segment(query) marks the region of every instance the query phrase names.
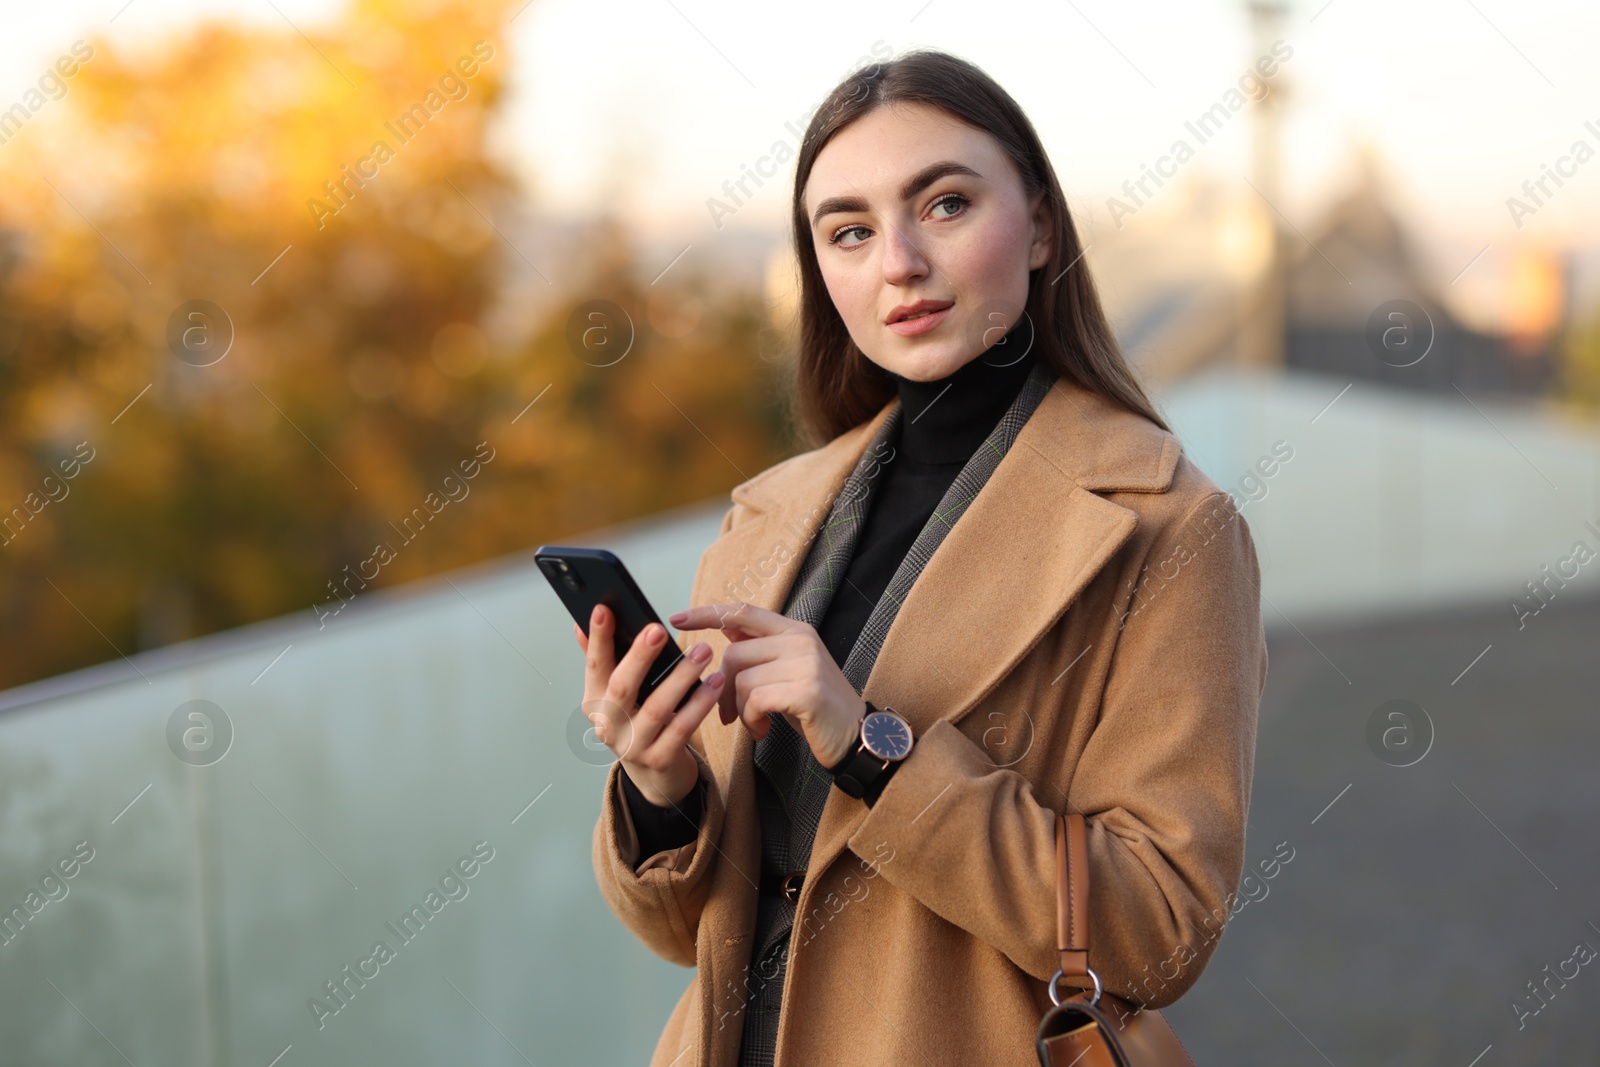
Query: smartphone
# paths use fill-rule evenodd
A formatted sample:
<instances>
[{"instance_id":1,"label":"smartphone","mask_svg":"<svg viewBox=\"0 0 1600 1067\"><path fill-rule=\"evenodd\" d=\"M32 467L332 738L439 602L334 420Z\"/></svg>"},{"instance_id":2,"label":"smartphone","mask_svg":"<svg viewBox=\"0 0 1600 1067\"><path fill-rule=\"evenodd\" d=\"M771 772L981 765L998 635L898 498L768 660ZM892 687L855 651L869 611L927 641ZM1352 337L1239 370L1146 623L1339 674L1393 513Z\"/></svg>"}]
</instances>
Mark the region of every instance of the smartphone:
<instances>
[{"instance_id":1,"label":"smartphone","mask_svg":"<svg viewBox=\"0 0 1600 1067\"><path fill-rule=\"evenodd\" d=\"M614 662L619 661L630 649L637 635L652 622L662 624L670 637L648 670L638 692L637 701L641 705L683 657L683 652L671 638L671 630L666 627L617 556L604 549L551 545L536 548L535 562L587 637L594 606L604 603L614 615ZM696 689L690 688L675 710L679 710Z\"/></svg>"}]
</instances>

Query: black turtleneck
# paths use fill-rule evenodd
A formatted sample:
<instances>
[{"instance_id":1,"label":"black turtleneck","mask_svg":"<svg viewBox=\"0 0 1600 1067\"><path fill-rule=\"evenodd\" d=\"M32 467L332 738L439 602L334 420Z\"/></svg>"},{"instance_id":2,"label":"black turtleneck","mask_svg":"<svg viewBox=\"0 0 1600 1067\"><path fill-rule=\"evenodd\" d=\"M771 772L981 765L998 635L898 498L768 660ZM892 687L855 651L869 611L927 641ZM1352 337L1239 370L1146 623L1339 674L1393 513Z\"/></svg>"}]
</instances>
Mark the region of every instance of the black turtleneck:
<instances>
[{"instance_id":1,"label":"black turtleneck","mask_svg":"<svg viewBox=\"0 0 1600 1067\"><path fill-rule=\"evenodd\" d=\"M843 665L883 592L958 473L998 423L1038 359L1031 349L1020 358L1007 352L1028 341L1024 332L1031 328L1024 319L998 343L944 378L920 382L892 373L901 407L900 421L868 502L868 511L844 578L817 630L836 663ZM702 788L694 789L676 811L649 803L624 772L621 779L640 842L639 863L662 850L679 847L695 839L703 807Z\"/></svg>"},{"instance_id":2,"label":"black turtleneck","mask_svg":"<svg viewBox=\"0 0 1600 1067\"><path fill-rule=\"evenodd\" d=\"M868 511L849 566L817 631L835 660L842 665L887 585L958 473L994 428L1015 397L1037 358L1030 350L1024 358L1002 355L1016 338L1016 330L1004 340L949 375L932 381L915 381L893 374L902 411L898 429L891 441L894 451L880 469L881 482L869 496Z\"/></svg>"}]
</instances>

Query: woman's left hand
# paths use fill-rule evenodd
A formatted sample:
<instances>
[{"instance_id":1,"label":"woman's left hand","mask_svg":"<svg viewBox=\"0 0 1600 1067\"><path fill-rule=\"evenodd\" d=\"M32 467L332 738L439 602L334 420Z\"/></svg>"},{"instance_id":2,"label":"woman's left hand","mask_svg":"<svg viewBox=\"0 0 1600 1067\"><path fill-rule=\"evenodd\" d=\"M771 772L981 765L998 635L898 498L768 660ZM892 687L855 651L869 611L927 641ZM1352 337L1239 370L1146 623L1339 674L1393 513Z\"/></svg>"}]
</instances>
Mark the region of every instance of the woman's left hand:
<instances>
[{"instance_id":1,"label":"woman's left hand","mask_svg":"<svg viewBox=\"0 0 1600 1067\"><path fill-rule=\"evenodd\" d=\"M698 606L671 616L669 621L681 630L718 629L732 642L723 653L720 669L727 679L720 700L722 722L728 724L738 717L759 741L771 727L768 713L787 714L823 767L830 767L842 760L854 746L867 705L843 674L812 625L742 602Z\"/></svg>"}]
</instances>

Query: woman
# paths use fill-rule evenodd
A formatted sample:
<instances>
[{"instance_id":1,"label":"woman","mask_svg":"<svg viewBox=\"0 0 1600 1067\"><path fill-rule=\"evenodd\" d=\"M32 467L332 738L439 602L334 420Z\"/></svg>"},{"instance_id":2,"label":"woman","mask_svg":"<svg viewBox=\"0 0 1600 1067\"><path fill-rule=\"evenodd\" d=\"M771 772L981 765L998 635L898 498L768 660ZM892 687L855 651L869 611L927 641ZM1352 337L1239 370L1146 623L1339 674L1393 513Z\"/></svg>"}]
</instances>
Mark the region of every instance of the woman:
<instances>
[{"instance_id":1,"label":"woman","mask_svg":"<svg viewBox=\"0 0 1600 1067\"><path fill-rule=\"evenodd\" d=\"M1256 552L1230 497L1190 463L1127 369L1101 310L1060 185L1032 127L1012 98L977 68L945 54L919 51L850 75L817 111L798 154L792 218L802 284L797 412L820 445L735 487L717 541L702 555L688 610L672 616L688 655L638 709L635 694L666 633L652 626L614 663L611 615L597 609L586 642L586 711L616 755L593 845L599 889L619 919L659 956L698 969L662 1032L651 1065L1028 1064L1057 961L1054 817L1069 809L1086 815L1092 892L1090 962L1111 993L1160 1008L1190 989L1214 950L1228 895L1242 874L1258 704L1267 671Z\"/></svg>"}]
</instances>

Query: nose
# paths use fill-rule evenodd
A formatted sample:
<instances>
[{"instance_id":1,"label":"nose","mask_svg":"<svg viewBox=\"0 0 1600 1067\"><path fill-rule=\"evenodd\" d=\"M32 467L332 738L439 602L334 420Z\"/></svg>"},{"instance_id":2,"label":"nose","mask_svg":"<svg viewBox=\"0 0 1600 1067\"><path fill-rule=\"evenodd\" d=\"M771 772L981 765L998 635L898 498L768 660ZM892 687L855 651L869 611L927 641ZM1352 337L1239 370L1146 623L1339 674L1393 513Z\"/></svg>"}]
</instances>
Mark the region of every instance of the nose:
<instances>
[{"instance_id":1,"label":"nose","mask_svg":"<svg viewBox=\"0 0 1600 1067\"><path fill-rule=\"evenodd\" d=\"M896 227L888 226L882 236L883 259L882 268L885 281L891 285L899 285L925 278L931 270L931 266L914 242Z\"/></svg>"}]
</instances>

